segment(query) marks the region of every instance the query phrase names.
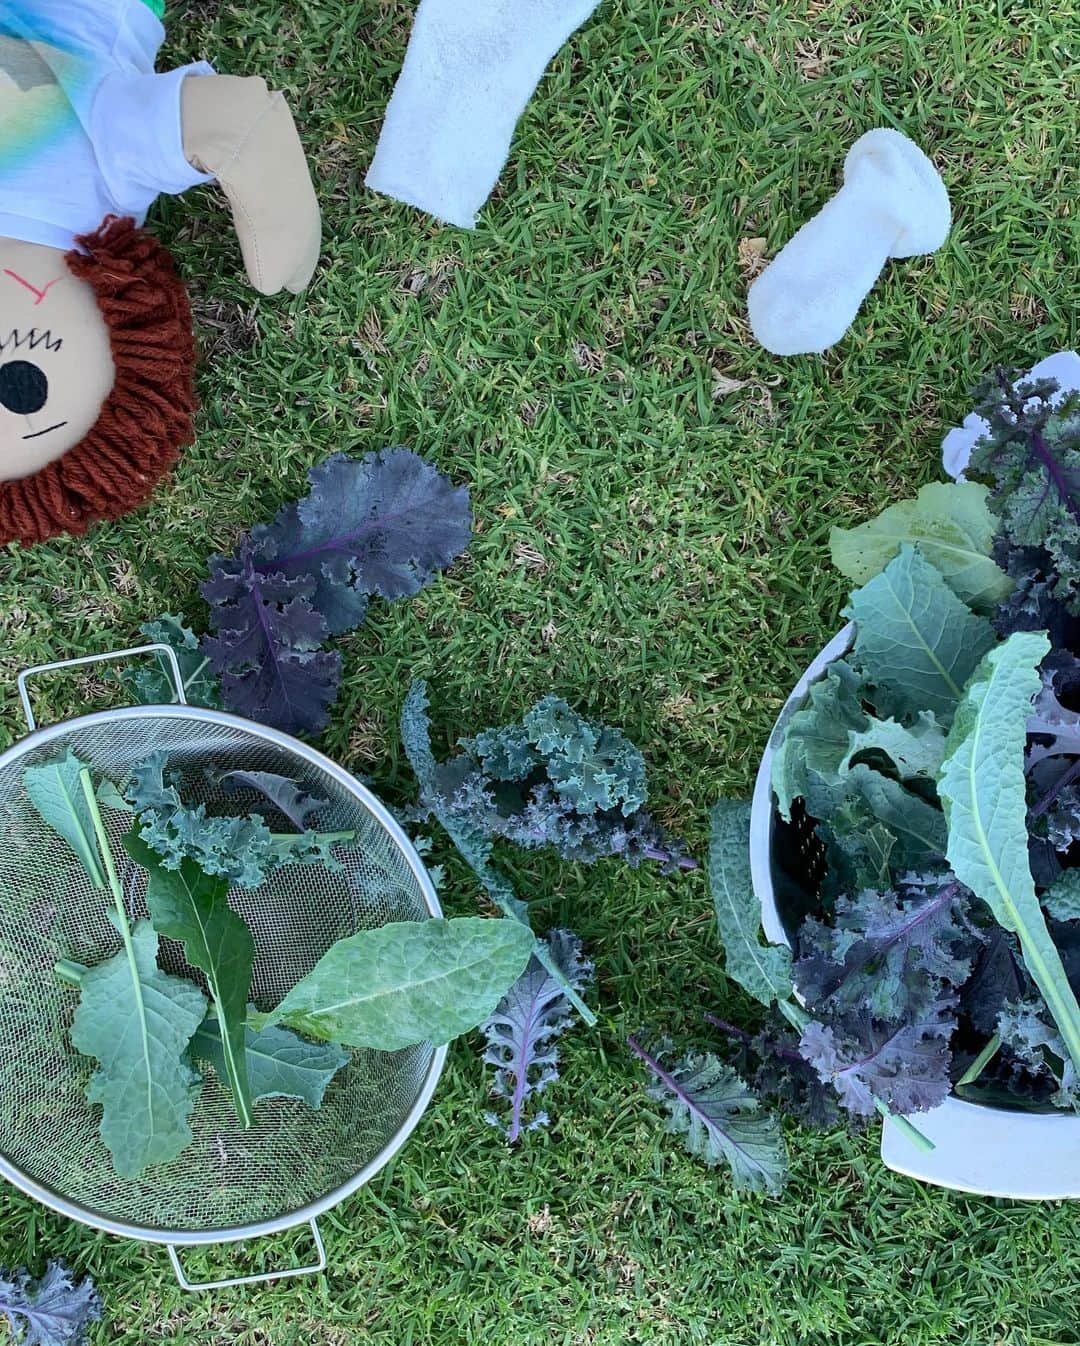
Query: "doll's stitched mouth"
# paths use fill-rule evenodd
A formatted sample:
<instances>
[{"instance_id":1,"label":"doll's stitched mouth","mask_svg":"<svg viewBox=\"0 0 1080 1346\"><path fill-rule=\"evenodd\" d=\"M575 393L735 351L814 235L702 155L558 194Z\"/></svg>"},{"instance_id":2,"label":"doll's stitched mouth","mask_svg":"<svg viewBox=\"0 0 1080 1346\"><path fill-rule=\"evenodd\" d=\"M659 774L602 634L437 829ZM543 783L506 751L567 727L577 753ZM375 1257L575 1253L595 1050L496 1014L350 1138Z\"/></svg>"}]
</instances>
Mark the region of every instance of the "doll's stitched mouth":
<instances>
[{"instance_id":1,"label":"doll's stitched mouth","mask_svg":"<svg viewBox=\"0 0 1080 1346\"><path fill-rule=\"evenodd\" d=\"M68 421L63 421L58 423L43 430L26 435L21 438L25 441L46 435L57 429L61 428L67 425Z\"/></svg>"}]
</instances>

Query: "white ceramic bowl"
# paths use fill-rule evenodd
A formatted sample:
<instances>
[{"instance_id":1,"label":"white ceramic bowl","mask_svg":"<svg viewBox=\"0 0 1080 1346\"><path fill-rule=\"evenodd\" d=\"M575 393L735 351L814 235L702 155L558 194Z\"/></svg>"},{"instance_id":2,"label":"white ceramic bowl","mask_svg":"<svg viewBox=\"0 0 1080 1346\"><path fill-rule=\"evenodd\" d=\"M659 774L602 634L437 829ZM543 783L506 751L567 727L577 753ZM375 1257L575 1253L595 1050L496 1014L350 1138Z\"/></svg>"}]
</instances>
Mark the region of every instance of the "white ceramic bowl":
<instances>
[{"instance_id":1,"label":"white ceramic bowl","mask_svg":"<svg viewBox=\"0 0 1080 1346\"><path fill-rule=\"evenodd\" d=\"M924 1153L909 1142L897 1127L884 1122L880 1153L887 1167L899 1173L957 1190L1000 1197L1044 1200L1080 1197L1080 1117L1067 1114L1031 1114L949 1099L937 1109L911 1116L914 1125L935 1144L932 1152ZM822 675L829 664L850 650L854 630L849 624L819 653L796 685L774 727L760 765L754 792L750 836L750 854L753 886L761 907L763 928L770 943L789 944L775 897L772 851L776 815L771 784L772 760L789 717L804 704L810 685Z\"/></svg>"}]
</instances>

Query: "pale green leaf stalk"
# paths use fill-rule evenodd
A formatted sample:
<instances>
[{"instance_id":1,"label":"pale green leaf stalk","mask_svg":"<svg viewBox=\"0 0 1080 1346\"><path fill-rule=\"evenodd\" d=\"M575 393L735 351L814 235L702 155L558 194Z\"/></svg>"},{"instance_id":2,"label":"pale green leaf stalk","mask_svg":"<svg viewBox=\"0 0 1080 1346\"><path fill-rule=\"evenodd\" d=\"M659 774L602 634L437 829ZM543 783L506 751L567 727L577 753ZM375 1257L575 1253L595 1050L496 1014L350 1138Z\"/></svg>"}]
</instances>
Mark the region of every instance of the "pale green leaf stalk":
<instances>
[{"instance_id":1,"label":"pale green leaf stalk","mask_svg":"<svg viewBox=\"0 0 1080 1346\"><path fill-rule=\"evenodd\" d=\"M958 878L989 906L999 925L1018 936L1024 961L1058 1027L1073 1065L1080 1071L1080 1009L1047 926L1036 893L1029 863L1024 755L1027 723L1033 699L1042 684L1038 667L1051 645L1043 632L1018 632L990 652L976 671L957 710L938 787L948 824L947 858Z\"/></svg>"}]
</instances>

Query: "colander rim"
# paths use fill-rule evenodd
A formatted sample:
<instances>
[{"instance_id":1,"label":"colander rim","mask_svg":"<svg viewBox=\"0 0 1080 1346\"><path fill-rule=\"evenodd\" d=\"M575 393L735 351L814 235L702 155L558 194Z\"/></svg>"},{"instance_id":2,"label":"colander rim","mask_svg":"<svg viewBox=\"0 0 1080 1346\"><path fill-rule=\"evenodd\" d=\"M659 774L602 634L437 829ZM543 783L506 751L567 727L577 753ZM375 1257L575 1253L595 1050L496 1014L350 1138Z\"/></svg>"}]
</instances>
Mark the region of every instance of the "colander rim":
<instances>
[{"instance_id":1,"label":"colander rim","mask_svg":"<svg viewBox=\"0 0 1080 1346\"><path fill-rule=\"evenodd\" d=\"M142 1242L187 1247L236 1242L275 1234L310 1222L347 1199L380 1172L396 1155L411 1136L427 1108L443 1073L449 1046L433 1047L432 1054L418 1095L393 1137L351 1178L317 1200L286 1214L240 1226L206 1230L164 1230L125 1222L84 1207L32 1178L0 1152L0 1175L23 1193L58 1213L94 1229ZM419 853L389 809L357 778L315 748L283 732L227 712L181 704L126 706L90 713L36 729L0 753L0 772L36 748L73 731L129 719L162 718L189 720L242 730L297 754L336 780L344 789L356 796L385 827L401 850L418 883L431 919L443 917L442 907Z\"/></svg>"}]
</instances>

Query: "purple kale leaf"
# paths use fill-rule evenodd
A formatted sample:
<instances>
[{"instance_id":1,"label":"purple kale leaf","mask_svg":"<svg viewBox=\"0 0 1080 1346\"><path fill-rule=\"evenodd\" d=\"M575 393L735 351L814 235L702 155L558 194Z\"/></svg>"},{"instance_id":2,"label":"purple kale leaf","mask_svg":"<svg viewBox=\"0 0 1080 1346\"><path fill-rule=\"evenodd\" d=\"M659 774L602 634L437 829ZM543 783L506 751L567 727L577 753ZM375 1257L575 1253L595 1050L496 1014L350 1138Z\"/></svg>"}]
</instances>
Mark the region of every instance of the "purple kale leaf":
<instances>
[{"instance_id":1,"label":"purple kale leaf","mask_svg":"<svg viewBox=\"0 0 1080 1346\"><path fill-rule=\"evenodd\" d=\"M849 1009L864 1008L876 1019L898 1022L923 1013L940 998L944 990L961 987L970 975L973 940L963 916L963 889L953 880L909 876L888 892L867 891L837 900L834 920L829 926L808 918L800 928L799 957L793 967L794 981L812 1012L827 1016Z\"/></svg>"},{"instance_id":2,"label":"purple kale leaf","mask_svg":"<svg viewBox=\"0 0 1080 1346\"><path fill-rule=\"evenodd\" d=\"M483 1060L496 1068L492 1094L509 1101L510 1119L505 1132L510 1143L517 1143L523 1128L524 1105L558 1078L558 1039L573 1019L573 1010L562 984L534 957L519 980L511 987L483 1028L488 1044ZM547 940L550 957L579 994L591 979L594 966L582 956L580 939L572 932L562 929L551 932ZM531 1130L549 1123L547 1112L537 1112L523 1129ZM503 1125L493 1113L487 1119L496 1125Z\"/></svg>"},{"instance_id":3,"label":"purple kale leaf","mask_svg":"<svg viewBox=\"0 0 1080 1346\"><path fill-rule=\"evenodd\" d=\"M338 691L341 669L341 655L320 650L328 632L326 621L310 602L316 588L312 579L262 572L257 568L251 540L244 540L234 558L211 557L211 577L201 588L209 607L213 634L203 638L202 650L220 677L223 696L229 710L291 733L319 733L325 726Z\"/></svg>"},{"instance_id":4,"label":"purple kale leaf","mask_svg":"<svg viewBox=\"0 0 1080 1346\"><path fill-rule=\"evenodd\" d=\"M215 772L210 775L213 783L221 785L228 794L235 794L245 789L254 792L270 802L298 831L303 832L308 828L307 819L328 806L328 801L303 792L294 780L277 774L258 771L235 770L226 772Z\"/></svg>"},{"instance_id":5,"label":"purple kale leaf","mask_svg":"<svg viewBox=\"0 0 1080 1346\"><path fill-rule=\"evenodd\" d=\"M798 1036L785 1027L769 1026L754 1035L707 1012L704 1019L725 1034L733 1050L724 1053L724 1058L750 1086L755 1095L813 1130L825 1130L838 1124L840 1113L836 1093L800 1054Z\"/></svg>"},{"instance_id":6,"label":"purple kale leaf","mask_svg":"<svg viewBox=\"0 0 1080 1346\"><path fill-rule=\"evenodd\" d=\"M271 524L259 526L243 539L233 558L211 557L211 578L201 589L211 608L212 635L204 638L201 649L219 675L227 708L292 733L317 733L325 727L340 685L341 656L322 650L327 638L358 626L364 619L370 594L396 598L416 593L467 546L471 525L468 495L407 449L390 449L355 461L340 454L312 469L310 495L283 508Z\"/></svg>"},{"instance_id":7,"label":"purple kale leaf","mask_svg":"<svg viewBox=\"0 0 1080 1346\"><path fill-rule=\"evenodd\" d=\"M1007 1002L1018 1000L1030 992L1031 984L1013 936L995 923L985 931L985 942L975 958L971 976L960 992L961 1009L979 1034L987 1037L996 1031L998 1017Z\"/></svg>"},{"instance_id":8,"label":"purple kale leaf","mask_svg":"<svg viewBox=\"0 0 1080 1346\"><path fill-rule=\"evenodd\" d=\"M944 1101L951 1089L949 1041L957 1025L951 1002L941 1001L910 1023L882 1023L865 1012L852 1011L827 1024L813 1021L805 1027L799 1049L824 1080L834 1085L844 1106L857 1115L868 1116L875 1110L875 1099L884 1103L895 1113L905 1115L934 1108Z\"/></svg>"},{"instance_id":9,"label":"purple kale leaf","mask_svg":"<svg viewBox=\"0 0 1080 1346\"><path fill-rule=\"evenodd\" d=\"M23 1346L80 1346L86 1339L87 1325L101 1317L101 1301L91 1281L86 1279L76 1285L70 1272L59 1262L51 1262L39 1281L32 1281L26 1272L8 1273L0 1272L0 1314L7 1320L13 1340Z\"/></svg>"},{"instance_id":10,"label":"purple kale leaf","mask_svg":"<svg viewBox=\"0 0 1080 1346\"><path fill-rule=\"evenodd\" d=\"M688 1053L676 1064L666 1065L661 1054L647 1051L632 1037L627 1042L656 1078L648 1093L668 1108L668 1131L682 1136L686 1151L713 1166L724 1162L730 1167L735 1190L779 1192L787 1180L787 1161L783 1138L776 1120L762 1108L733 1070L711 1054Z\"/></svg>"},{"instance_id":11,"label":"purple kale leaf","mask_svg":"<svg viewBox=\"0 0 1080 1346\"><path fill-rule=\"evenodd\" d=\"M416 454L404 448L394 448L356 460L337 454L310 471L311 491L306 498L284 507L273 522L252 531L258 567L292 579L313 580L312 605L323 615L331 634L341 634L363 623L369 594L391 599L415 594L466 549L472 529L468 490L456 486Z\"/></svg>"}]
</instances>

